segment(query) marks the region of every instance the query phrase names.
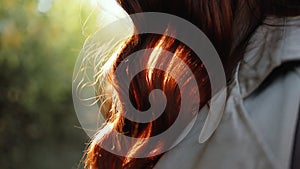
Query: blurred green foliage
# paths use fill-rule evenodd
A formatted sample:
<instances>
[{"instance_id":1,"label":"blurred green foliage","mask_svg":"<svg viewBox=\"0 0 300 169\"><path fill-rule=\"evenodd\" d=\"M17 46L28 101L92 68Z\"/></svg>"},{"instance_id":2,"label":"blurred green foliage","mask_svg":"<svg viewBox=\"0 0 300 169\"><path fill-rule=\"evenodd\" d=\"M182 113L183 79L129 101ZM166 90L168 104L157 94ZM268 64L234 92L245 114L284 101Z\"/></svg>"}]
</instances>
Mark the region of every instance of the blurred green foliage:
<instances>
[{"instance_id":1,"label":"blurred green foliage","mask_svg":"<svg viewBox=\"0 0 300 169\"><path fill-rule=\"evenodd\" d=\"M60 169L77 168L83 154L85 147L85 143L89 141L83 130L75 126L80 126L73 108L71 92L72 75L75 62L86 36L95 29L95 20L90 20L91 27L82 27L86 19L91 13L92 9L85 0L56 0L48 13L42 13L37 10L38 0L1 0L0 3L0 169Z\"/></svg>"}]
</instances>

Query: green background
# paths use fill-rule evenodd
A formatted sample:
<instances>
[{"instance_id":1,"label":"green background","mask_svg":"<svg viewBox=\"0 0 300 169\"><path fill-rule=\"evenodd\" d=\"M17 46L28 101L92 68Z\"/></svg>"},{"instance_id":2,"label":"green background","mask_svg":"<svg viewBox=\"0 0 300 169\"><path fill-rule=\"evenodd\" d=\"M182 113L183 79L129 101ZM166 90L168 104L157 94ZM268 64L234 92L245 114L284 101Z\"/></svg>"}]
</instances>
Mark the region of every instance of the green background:
<instances>
[{"instance_id":1,"label":"green background","mask_svg":"<svg viewBox=\"0 0 300 169\"><path fill-rule=\"evenodd\" d=\"M55 0L50 10L44 14L38 11L38 0L1 0L0 3L0 169L56 169L83 168L79 164L89 139L81 128L74 111L71 92L72 88L72 75L75 62L84 42L88 35L94 32L98 24L95 20L95 14L87 0ZM86 20L90 14L92 19Z\"/></svg>"}]
</instances>

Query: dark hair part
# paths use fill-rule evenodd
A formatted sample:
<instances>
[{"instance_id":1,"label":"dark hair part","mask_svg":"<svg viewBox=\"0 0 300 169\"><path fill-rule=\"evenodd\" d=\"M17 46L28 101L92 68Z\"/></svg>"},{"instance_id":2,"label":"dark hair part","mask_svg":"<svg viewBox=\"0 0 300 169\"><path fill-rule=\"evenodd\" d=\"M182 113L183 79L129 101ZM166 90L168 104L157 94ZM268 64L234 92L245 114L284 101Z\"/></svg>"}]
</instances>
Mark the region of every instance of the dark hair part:
<instances>
[{"instance_id":1,"label":"dark hair part","mask_svg":"<svg viewBox=\"0 0 300 169\"><path fill-rule=\"evenodd\" d=\"M299 2L296 0L117 0L128 14L143 12L160 12L172 14L183 18L191 22L203 31L214 45L221 58L224 67L228 82L229 82L238 63L242 58L249 40L258 26L262 24L266 16L275 15L279 17L292 16L300 14ZM121 116L120 113L126 111L126 104L121 104L126 97L123 91L125 90L121 84L122 77L116 77L114 74L119 63L132 53L141 49L157 47L158 46L173 53L177 53L180 58L189 66L197 79L198 85L194 87L201 92L201 105L204 106L211 97L210 90L210 85L206 69L202 63L188 47L174 39L161 35L145 34L140 36L134 36L128 41L123 49L114 62L108 75L111 85L114 87L116 96L112 101L111 110L108 116L107 125L111 125L114 129L131 137L142 138L150 137L166 130L175 120L178 112L179 106L180 98L180 93L177 85L173 78L163 72L157 71L144 71L140 73L132 80L130 88L130 98L133 105L140 110L146 110L149 106L147 97L152 90L157 88L162 89L167 97L168 101L166 108L162 116L150 123L144 124L135 123ZM144 158L128 158L115 155L101 148L100 144L105 141L109 141L112 134L108 131L102 138L95 143L92 142L87 151L85 168L102 169L118 169L122 168L129 169L149 169L154 167L161 155ZM175 65L180 63L171 63L171 60L166 60L158 54L155 60L160 63L164 63L166 67L171 66L176 71ZM136 143L136 146L127 154L138 153L147 147L147 143ZM178 71L179 78L185 72ZM151 62L151 57L150 59L144 62ZM158 148L164 145L158 144Z\"/></svg>"}]
</instances>

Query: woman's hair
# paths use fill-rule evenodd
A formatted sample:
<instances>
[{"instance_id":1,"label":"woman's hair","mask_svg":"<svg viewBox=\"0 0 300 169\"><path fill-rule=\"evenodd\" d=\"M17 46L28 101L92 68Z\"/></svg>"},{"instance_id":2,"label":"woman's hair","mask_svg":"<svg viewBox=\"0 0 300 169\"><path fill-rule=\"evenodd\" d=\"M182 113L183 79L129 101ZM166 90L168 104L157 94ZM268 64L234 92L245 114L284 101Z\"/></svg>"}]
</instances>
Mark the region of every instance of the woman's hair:
<instances>
[{"instance_id":1,"label":"woman's hair","mask_svg":"<svg viewBox=\"0 0 300 169\"><path fill-rule=\"evenodd\" d=\"M123 117L122 113L128 111L125 99L129 98L125 93L126 87L122 86L122 81L124 77L116 76L115 73L118 66L123 61L131 54L142 49L153 48L162 49L174 53L174 57L179 57L189 67L197 81L197 85L190 91L183 91L193 95L193 90L197 90L201 92L200 105L202 106L206 104L211 97L211 93L210 84L207 71L201 61L189 47L175 39L164 35L150 34L145 34L141 35L133 35L125 44L121 51L109 66L110 66L106 73L107 79L114 90L113 95L107 116L107 121L101 131L90 144L87 150L85 161L85 168L102 169L118 169L122 168L131 169L149 169L154 167L162 154L145 158L129 158L140 153L147 147L147 141L143 142L129 143L134 146L127 152L128 157L124 157L116 155L101 148L101 144L112 141L116 149L121 149L119 140L112 140L112 129L127 136L138 138L148 138L156 135L164 131L170 127L177 117L180 106L180 90L174 78L165 72L158 70L145 70L132 77L130 71L123 74L133 79L130 83L129 96L131 104L137 109L141 111L147 110L150 106L148 98L149 94L155 89L162 89L167 99L167 103L164 111L162 115L154 121L147 123L139 123L131 121ZM205 33L216 49L219 55L223 65L228 83L230 82L233 73L238 63L242 58L245 52L248 41L258 26L262 24L265 17L269 15L275 15L281 17L295 15L299 14L299 8L295 8L296 0L189 0L118 0L118 2L128 14L144 12L160 12L175 15L185 19L192 23ZM154 65L161 64L165 67L175 72L175 76L182 77L186 72L182 71L180 63L174 59L165 59L160 52L148 54L147 59L138 64ZM154 149L160 149L164 147L164 143L159 142ZM172 27L167 30L175 31ZM186 83L190 83L188 79Z\"/></svg>"}]
</instances>

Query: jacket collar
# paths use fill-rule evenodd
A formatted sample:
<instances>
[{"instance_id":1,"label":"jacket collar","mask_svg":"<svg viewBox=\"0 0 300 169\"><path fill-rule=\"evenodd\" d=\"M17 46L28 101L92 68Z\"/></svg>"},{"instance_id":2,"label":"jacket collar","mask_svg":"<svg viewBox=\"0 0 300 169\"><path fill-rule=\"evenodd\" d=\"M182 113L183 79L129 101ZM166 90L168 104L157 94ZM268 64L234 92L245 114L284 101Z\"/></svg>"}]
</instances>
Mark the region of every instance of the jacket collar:
<instances>
[{"instance_id":1,"label":"jacket collar","mask_svg":"<svg viewBox=\"0 0 300 169\"><path fill-rule=\"evenodd\" d=\"M252 37L250 41L244 58L238 66L236 74L236 79L238 82L241 96L244 98L250 95L267 77L276 67L278 67L285 62L300 60L300 16L296 17L284 18L269 17L265 20L265 24L259 27ZM203 143L207 141L215 131L219 124L223 115L223 109L212 111L208 113L200 134L198 142ZM222 101L226 96L226 90L222 90L212 98L215 102ZM224 108L223 105L219 108Z\"/></svg>"},{"instance_id":2,"label":"jacket collar","mask_svg":"<svg viewBox=\"0 0 300 169\"><path fill-rule=\"evenodd\" d=\"M274 17L270 17L266 18L265 23L258 28L256 32L251 39L247 48L246 53L244 58L241 62L239 69L238 78L242 97L244 98L250 95L267 77L273 70L283 64L284 62L300 60L300 15L295 17L279 18Z\"/></svg>"}]
</instances>

